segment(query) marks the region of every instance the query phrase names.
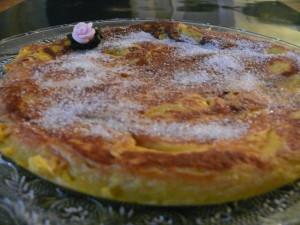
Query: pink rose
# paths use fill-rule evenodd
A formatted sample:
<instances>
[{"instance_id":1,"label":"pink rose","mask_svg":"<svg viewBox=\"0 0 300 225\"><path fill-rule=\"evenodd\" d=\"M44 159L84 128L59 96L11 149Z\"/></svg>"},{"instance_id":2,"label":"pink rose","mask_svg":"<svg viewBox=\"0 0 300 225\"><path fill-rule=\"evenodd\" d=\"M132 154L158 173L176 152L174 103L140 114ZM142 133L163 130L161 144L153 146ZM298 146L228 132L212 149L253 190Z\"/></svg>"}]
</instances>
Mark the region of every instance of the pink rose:
<instances>
[{"instance_id":1,"label":"pink rose","mask_svg":"<svg viewBox=\"0 0 300 225\"><path fill-rule=\"evenodd\" d=\"M82 44L86 44L87 43L93 39L95 35L95 30L92 26L94 25L91 23L87 23L81 22L77 24L76 24L73 29L72 36L75 41Z\"/></svg>"}]
</instances>

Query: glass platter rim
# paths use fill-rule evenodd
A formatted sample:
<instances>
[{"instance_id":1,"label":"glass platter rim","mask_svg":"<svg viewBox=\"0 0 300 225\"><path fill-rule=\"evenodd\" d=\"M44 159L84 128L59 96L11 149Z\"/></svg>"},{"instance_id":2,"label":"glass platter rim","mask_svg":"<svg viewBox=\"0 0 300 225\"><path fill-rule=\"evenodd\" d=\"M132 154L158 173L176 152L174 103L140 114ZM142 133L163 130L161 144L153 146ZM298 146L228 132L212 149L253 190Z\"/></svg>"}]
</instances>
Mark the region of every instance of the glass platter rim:
<instances>
[{"instance_id":1,"label":"glass platter rim","mask_svg":"<svg viewBox=\"0 0 300 225\"><path fill-rule=\"evenodd\" d=\"M263 39L267 41L274 42L294 48L299 49L300 51L300 45L294 44L284 40L275 37L262 34L245 29L241 28L228 27L216 25L208 23L197 22L193 20L187 20L165 19L154 19L148 18L144 19L136 18L116 18L114 19L102 20L82 21L85 22L93 22L94 24L102 26L113 25L113 26L122 24L127 25L144 22L159 21L163 21L182 22L191 25L202 27L215 29L219 31L229 32L233 32L241 34L249 35L254 37ZM32 30L0 39L0 49L1 51L1 46L6 44L17 40L21 38L28 37L37 34L45 32L58 31L65 28L65 29L70 28L78 22L69 23L44 27ZM0 58L6 55L0 53Z\"/></svg>"},{"instance_id":2,"label":"glass platter rim","mask_svg":"<svg viewBox=\"0 0 300 225\"><path fill-rule=\"evenodd\" d=\"M264 35L242 29L233 28L214 25L209 24L205 23L198 23L194 21L184 20L177 20L155 19L112 19L108 20L97 20L91 21L97 26L107 26L111 25L115 26L122 25L128 25L136 23L155 21L170 21L187 23L188 24L206 28L211 28L223 32L233 32L245 35L247 35L274 43L291 47L295 49L300 49L300 46L281 40L277 38ZM94 198L101 201L107 202L113 205L118 204L134 208L138 207L138 208L142 207L158 209L185 209L192 208L203 207L203 205L186 205L182 206L178 205L164 206L143 204L135 203L131 203L108 199L97 197L83 193L55 183L37 175L30 172L29 173L45 181L67 190L70 192L75 194L75 196L81 196L90 198ZM26 38L45 32L49 32L54 31L57 37L60 31L64 34L68 32L67 30L71 28L75 23L71 23L69 24L65 24L53 26L46 27L20 34L11 36L0 40L0 61L10 56L15 56L17 52L10 54L1 54L1 47L6 44L13 42L19 39ZM39 36L36 40L35 37L30 43L35 41L42 40ZM21 167L3 157L6 161L13 163L17 167ZM45 35L44 39L48 39ZM246 199L241 201L247 201Z\"/></svg>"}]
</instances>

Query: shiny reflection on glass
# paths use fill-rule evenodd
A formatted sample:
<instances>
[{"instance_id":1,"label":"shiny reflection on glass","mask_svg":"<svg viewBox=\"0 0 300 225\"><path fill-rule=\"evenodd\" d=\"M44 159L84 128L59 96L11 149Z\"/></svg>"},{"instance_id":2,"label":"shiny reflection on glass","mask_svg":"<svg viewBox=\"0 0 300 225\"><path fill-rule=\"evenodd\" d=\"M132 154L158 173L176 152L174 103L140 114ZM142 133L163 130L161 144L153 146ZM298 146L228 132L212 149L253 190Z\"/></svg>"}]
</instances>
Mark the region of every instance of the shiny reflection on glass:
<instances>
[{"instance_id":1,"label":"shiny reflection on glass","mask_svg":"<svg viewBox=\"0 0 300 225\"><path fill-rule=\"evenodd\" d=\"M128 18L153 19L173 19L183 21L190 21L243 29L278 38L296 44L300 45L300 1L296 0L191 0L111 0L107 1L101 0L32 0L25 1L5 11L0 13L0 39L12 35L44 27L81 21L105 19Z\"/></svg>"},{"instance_id":2,"label":"shiny reflection on glass","mask_svg":"<svg viewBox=\"0 0 300 225\"><path fill-rule=\"evenodd\" d=\"M257 18L260 21L267 23L281 24L296 25L300 25L300 12L292 8L281 2L272 2L262 1L264 2L259 2L247 4L242 8L242 12L246 15L252 16ZM300 9L300 4L299 6L299 11Z\"/></svg>"},{"instance_id":3,"label":"shiny reflection on glass","mask_svg":"<svg viewBox=\"0 0 300 225\"><path fill-rule=\"evenodd\" d=\"M214 4L214 1L201 1L193 0L181 0L180 2L182 5L177 8L177 11L192 12L210 12L218 10L221 6L216 3L216 1Z\"/></svg>"}]
</instances>

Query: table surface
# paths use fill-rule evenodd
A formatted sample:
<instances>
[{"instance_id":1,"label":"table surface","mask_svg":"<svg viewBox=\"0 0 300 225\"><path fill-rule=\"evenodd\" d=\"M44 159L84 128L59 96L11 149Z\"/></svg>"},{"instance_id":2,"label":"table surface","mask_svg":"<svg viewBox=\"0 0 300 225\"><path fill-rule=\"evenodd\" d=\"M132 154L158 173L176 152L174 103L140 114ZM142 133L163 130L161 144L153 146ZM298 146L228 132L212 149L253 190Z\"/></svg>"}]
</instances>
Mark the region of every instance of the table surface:
<instances>
[{"instance_id":1,"label":"table surface","mask_svg":"<svg viewBox=\"0 0 300 225\"><path fill-rule=\"evenodd\" d=\"M151 18L168 19L172 19L197 22L242 29L278 38L300 46L300 0L195 0L108 0L110 1L89 0L0 0L0 39L44 27L82 21L123 18L134 18L147 19Z\"/></svg>"}]
</instances>

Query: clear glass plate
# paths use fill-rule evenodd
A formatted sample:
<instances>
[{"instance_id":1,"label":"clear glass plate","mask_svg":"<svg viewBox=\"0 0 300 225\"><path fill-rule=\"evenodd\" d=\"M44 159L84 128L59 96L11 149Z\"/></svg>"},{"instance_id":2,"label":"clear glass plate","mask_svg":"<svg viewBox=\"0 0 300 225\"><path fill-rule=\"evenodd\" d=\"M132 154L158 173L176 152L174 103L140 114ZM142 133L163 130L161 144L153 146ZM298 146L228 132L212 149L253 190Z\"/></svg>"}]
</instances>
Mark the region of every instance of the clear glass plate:
<instances>
[{"instance_id":1,"label":"clear glass plate","mask_svg":"<svg viewBox=\"0 0 300 225\"><path fill-rule=\"evenodd\" d=\"M137 205L117 202L96 198L71 191L48 182L26 171L0 156L0 219L1 225L98 225L201 225L205 224L212 225L252 225L256 224L263 225L287 225L300 224L300 181L260 196L246 200L219 205L192 207L161 207ZM0 77L3 72L2 66L12 60L22 46L35 42L49 42L63 37L72 30L73 24L68 24L39 30L11 37L0 41ZM225 32L236 32L246 34L261 39L295 48L299 48L279 40L240 30L201 24L189 23L197 26L209 28ZM114 20L112 21L93 21L97 27L125 25L147 21L148 20Z\"/></svg>"}]
</instances>

